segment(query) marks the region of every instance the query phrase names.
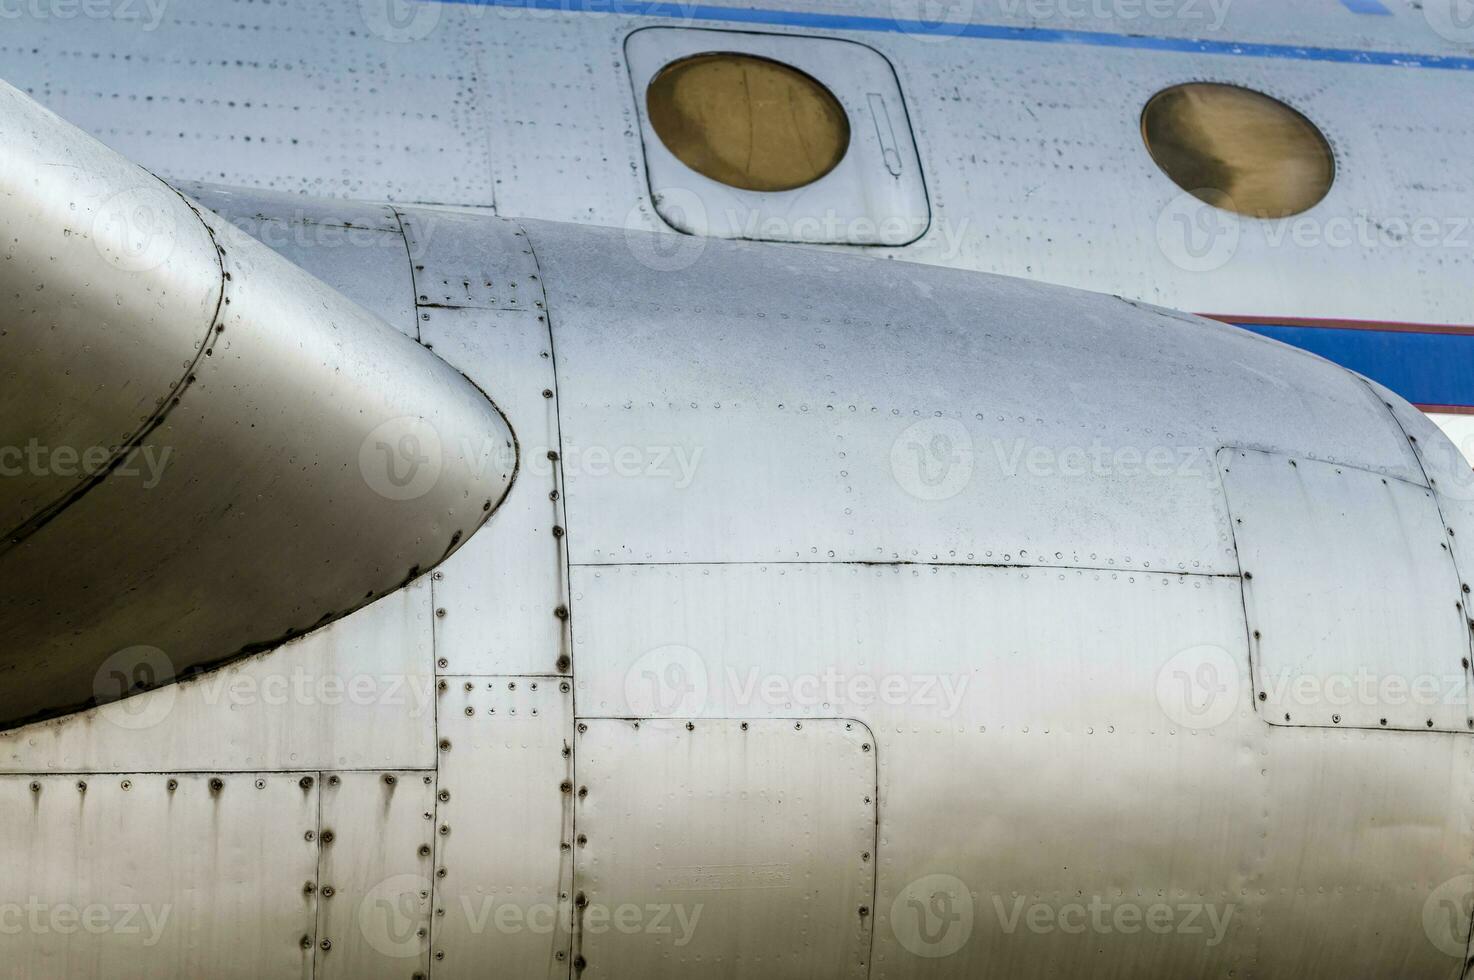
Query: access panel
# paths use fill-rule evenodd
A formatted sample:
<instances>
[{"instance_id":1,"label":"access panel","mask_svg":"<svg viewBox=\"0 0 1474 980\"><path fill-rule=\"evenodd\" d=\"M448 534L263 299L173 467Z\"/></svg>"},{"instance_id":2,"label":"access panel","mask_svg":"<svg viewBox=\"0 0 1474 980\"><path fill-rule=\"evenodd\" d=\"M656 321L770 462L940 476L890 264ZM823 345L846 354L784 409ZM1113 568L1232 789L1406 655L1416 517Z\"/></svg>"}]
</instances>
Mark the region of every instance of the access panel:
<instances>
[{"instance_id":1,"label":"access panel","mask_svg":"<svg viewBox=\"0 0 1474 980\"><path fill-rule=\"evenodd\" d=\"M869 975L877 839L876 750L872 734L861 722L837 719L719 720L586 719L576 726L575 965L585 979L720 976L734 980L852 980Z\"/></svg>"},{"instance_id":2,"label":"access panel","mask_svg":"<svg viewBox=\"0 0 1474 980\"><path fill-rule=\"evenodd\" d=\"M1284 725L1462 731L1472 728L1468 684L1469 639L1461 589L1440 507L1429 488L1356 468L1246 449L1223 449L1218 456L1241 566L1257 705L1267 722Z\"/></svg>"}]
</instances>

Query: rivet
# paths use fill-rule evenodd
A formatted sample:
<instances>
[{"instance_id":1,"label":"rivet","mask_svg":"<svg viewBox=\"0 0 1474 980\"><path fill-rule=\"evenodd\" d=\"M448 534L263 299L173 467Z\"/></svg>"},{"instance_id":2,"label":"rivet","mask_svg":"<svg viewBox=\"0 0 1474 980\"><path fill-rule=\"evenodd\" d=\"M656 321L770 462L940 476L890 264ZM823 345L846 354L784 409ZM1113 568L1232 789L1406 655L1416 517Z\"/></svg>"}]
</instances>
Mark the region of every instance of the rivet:
<instances>
[{"instance_id":1,"label":"rivet","mask_svg":"<svg viewBox=\"0 0 1474 980\"><path fill-rule=\"evenodd\" d=\"M123 791L127 791L131 790L132 785L131 781L126 779L121 782L120 786Z\"/></svg>"},{"instance_id":2,"label":"rivet","mask_svg":"<svg viewBox=\"0 0 1474 980\"><path fill-rule=\"evenodd\" d=\"M586 798L589 792L587 786L580 786L578 793L579 798Z\"/></svg>"},{"instance_id":3,"label":"rivet","mask_svg":"<svg viewBox=\"0 0 1474 980\"><path fill-rule=\"evenodd\" d=\"M421 845L418 849L418 853L421 857L430 856L432 848L428 845Z\"/></svg>"},{"instance_id":4,"label":"rivet","mask_svg":"<svg viewBox=\"0 0 1474 980\"><path fill-rule=\"evenodd\" d=\"M167 783L167 789L170 793L176 791L179 785L177 780L170 778Z\"/></svg>"},{"instance_id":5,"label":"rivet","mask_svg":"<svg viewBox=\"0 0 1474 980\"><path fill-rule=\"evenodd\" d=\"M551 389L544 389L541 395L545 398L550 399L553 397L553 393Z\"/></svg>"},{"instance_id":6,"label":"rivet","mask_svg":"<svg viewBox=\"0 0 1474 980\"><path fill-rule=\"evenodd\" d=\"M219 777L211 779L209 785L212 792L218 793L223 790L224 782Z\"/></svg>"},{"instance_id":7,"label":"rivet","mask_svg":"<svg viewBox=\"0 0 1474 980\"><path fill-rule=\"evenodd\" d=\"M435 610L435 614L437 618L444 618L446 614L445 608L441 607Z\"/></svg>"},{"instance_id":8,"label":"rivet","mask_svg":"<svg viewBox=\"0 0 1474 980\"><path fill-rule=\"evenodd\" d=\"M310 937L304 935L300 942L301 948L305 950L310 949L313 945Z\"/></svg>"},{"instance_id":9,"label":"rivet","mask_svg":"<svg viewBox=\"0 0 1474 980\"><path fill-rule=\"evenodd\" d=\"M441 739L439 742L439 749L442 751L448 751L451 747L451 743L449 739Z\"/></svg>"},{"instance_id":10,"label":"rivet","mask_svg":"<svg viewBox=\"0 0 1474 980\"><path fill-rule=\"evenodd\" d=\"M446 877L448 872L446 868L442 867L437 869L436 874L437 878L441 878L442 879Z\"/></svg>"},{"instance_id":11,"label":"rivet","mask_svg":"<svg viewBox=\"0 0 1474 980\"><path fill-rule=\"evenodd\" d=\"M553 537L561 539L563 537L565 532L563 527L556 525L552 528Z\"/></svg>"},{"instance_id":12,"label":"rivet","mask_svg":"<svg viewBox=\"0 0 1474 980\"><path fill-rule=\"evenodd\" d=\"M326 951L330 950L332 946L331 939L326 938L321 941L321 948Z\"/></svg>"},{"instance_id":13,"label":"rivet","mask_svg":"<svg viewBox=\"0 0 1474 980\"><path fill-rule=\"evenodd\" d=\"M85 793L87 789L87 783L84 781L78 781L76 785L79 792Z\"/></svg>"},{"instance_id":14,"label":"rivet","mask_svg":"<svg viewBox=\"0 0 1474 980\"><path fill-rule=\"evenodd\" d=\"M304 790L308 790L312 788L314 782L312 776L303 776L299 782L299 786Z\"/></svg>"},{"instance_id":15,"label":"rivet","mask_svg":"<svg viewBox=\"0 0 1474 980\"><path fill-rule=\"evenodd\" d=\"M1333 714L1332 719L1333 723L1339 724L1341 720L1341 716L1338 714Z\"/></svg>"},{"instance_id":16,"label":"rivet","mask_svg":"<svg viewBox=\"0 0 1474 980\"><path fill-rule=\"evenodd\" d=\"M339 775L331 775L327 781L329 785L335 787L339 785L341 781Z\"/></svg>"},{"instance_id":17,"label":"rivet","mask_svg":"<svg viewBox=\"0 0 1474 980\"><path fill-rule=\"evenodd\" d=\"M334 841L335 837L334 833L330 830L324 830L321 835L321 842L325 845L331 844Z\"/></svg>"},{"instance_id":18,"label":"rivet","mask_svg":"<svg viewBox=\"0 0 1474 980\"><path fill-rule=\"evenodd\" d=\"M440 836L448 836L450 832L450 829L448 825L441 825L439 829Z\"/></svg>"},{"instance_id":19,"label":"rivet","mask_svg":"<svg viewBox=\"0 0 1474 980\"><path fill-rule=\"evenodd\" d=\"M331 898L335 893L335 889L331 886L324 885L320 893L326 898Z\"/></svg>"},{"instance_id":20,"label":"rivet","mask_svg":"<svg viewBox=\"0 0 1474 980\"><path fill-rule=\"evenodd\" d=\"M34 793L38 793L41 791L42 787L41 783L36 781L30 782L30 790Z\"/></svg>"},{"instance_id":21,"label":"rivet","mask_svg":"<svg viewBox=\"0 0 1474 980\"><path fill-rule=\"evenodd\" d=\"M386 774L383 778L384 783L390 786L393 786L397 784L397 777L393 774Z\"/></svg>"},{"instance_id":22,"label":"rivet","mask_svg":"<svg viewBox=\"0 0 1474 980\"><path fill-rule=\"evenodd\" d=\"M1267 692L1260 692L1258 695L1258 700L1262 702L1267 701Z\"/></svg>"},{"instance_id":23,"label":"rivet","mask_svg":"<svg viewBox=\"0 0 1474 980\"><path fill-rule=\"evenodd\" d=\"M568 619L570 613L565 605L560 605L555 608L554 613L557 618L564 620Z\"/></svg>"}]
</instances>

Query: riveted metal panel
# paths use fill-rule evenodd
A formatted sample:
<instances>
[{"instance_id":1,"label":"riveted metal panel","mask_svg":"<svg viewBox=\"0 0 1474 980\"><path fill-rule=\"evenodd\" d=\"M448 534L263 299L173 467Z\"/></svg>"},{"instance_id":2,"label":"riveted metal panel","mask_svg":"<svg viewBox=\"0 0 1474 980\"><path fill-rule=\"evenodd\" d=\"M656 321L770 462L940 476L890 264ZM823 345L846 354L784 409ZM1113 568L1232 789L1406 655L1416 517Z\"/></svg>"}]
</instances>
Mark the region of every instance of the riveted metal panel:
<instances>
[{"instance_id":1,"label":"riveted metal panel","mask_svg":"<svg viewBox=\"0 0 1474 980\"><path fill-rule=\"evenodd\" d=\"M140 773L84 776L0 776L0 825L7 829L0 847L0 901L7 923L0 931L0 976L10 980L69 980L80 977L150 980L157 977L311 977L316 909L318 797L315 780L280 774L222 775Z\"/></svg>"},{"instance_id":2,"label":"riveted metal panel","mask_svg":"<svg viewBox=\"0 0 1474 980\"><path fill-rule=\"evenodd\" d=\"M572 694L570 681L557 677L458 676L441 678L435 908L432 942L435 978L480 978L490 970L512 978L568 977L570 964L572 848Z\"/></svg>"},{"instance_id":3,"label":"riveted metal panel","mask_svg":"<svg viewBox=\"0 0 1474 980\"><path fill-rule=\"evenodd\" d=\"M517 440L520 462L516 482L496 517L439 568L434 576L436 654L441 674L529 674L566 672L570 669L561 474L557 400L551 341L544 313L527 310L421 308L422 340L486 391L496 391L498 406L509 420Z\"/></svg>"},{"instance_id":4,"label":"riveted metal panel","mask_svg":"<svg viewBox=\"0 0 1474 980\"><path fill-rule=\"evenodd\" d=\"M563 439L570 446L634 447L636 464L623 474L566 468L571 558L575 563L826 560L1048 565L1217 573L1238 571L1213 454L1235 432L1248 444L1292 450L1414 479L1418 467L1394 421L1360 380L1326 363L1234 329L1139 309L1110 297L1041 291L1030 284L895 263L864 263L824 253L707 241L687 268L658 268L640 235L527 223L546 279L557 353ZM846 287L816 298L812 284L842 278ZM1064 402L1040 394L1071 391Z\"/></svg>"},{"instance_id":5,"label":"riveted metal panel","mask_svg":"<svg viewBox=\"0 0 1474 980\"><path fill-rule=\"evenodd\" d=\"M318 947L314 977L318 980L406 980L416 973L428 974L435 821L435 775L422 771L323 773L320 837L322 842L318 887Z\"/></svg>"},{"instance_id":6,"label":"riveted metal panel","mask_svg":"<svg viewBox=\"0 0 1474 980\"><path fill-rule=\"evenodd\" d=\"M348 616L275 650L181 682L71 716L0 734L0 771L122 771L143 765L156 770L292 770L433 767L435 716L430 581L424 578ZM134 646L114 656L97 678L105 694L119 694L140 677L169 675L174 668L162 650Z\"/></svg>"},{"instance_id":7,"label":"riveted metal panel","mask_svg":"<svg viewBox=\"0 0 1474 980\"><path fill-rule=\"evenodd\" d=\"M515 222L496 217L492 212L473 212L417 208L398 211L412 260L417 302L423 306L469 307L484 309L541 310L544 304L537 263L525 234Z\"/></svg>"},{"instance_id":8,"label":"riveted metal panel","mask_svg":"<svg viewBox=\"0 0 1474 980\"><path fill-rule=\"evenodd\" d=\"M1272 453L1226 448L1217 455L1232 510L1254 658L1254 676L1261 713L1272 724L1462 731L1472 728L1468 685L1469 644L1459 583L1445 527L1432 489L1362 470Z\"/></svg>"},{"instance_id":9,"label":"riveted metal panel","mask_svg":"<svg viewBox=\"0 0 1474 980\"><path fill-rule=\"evenodd\" d=\"M755 719L842 714L865 720L879 740L880 838L873 976L890 978L1006 976L1208 976L1253 968L1260 977L1311 975L1290 936L1317 932L1323 975L1398 975L1402 965L1430 963L1422 919L1408 915L1438 887L1469 871L1474 847L1474 740L1448 735L1271 728L1255 713L1241 591L1236 577L1159 575L1117 571L773 563L745 565L576 567L573 575L580 715ZM1358 854L1378 855L1377 893L1352 886ZM1326 923L1374 921L1389 905L1397 909L1397 927L1339 930ZM1323 874L1344 885L1319 891ZM1329 819L1338 839L1320 840Z\"/></svg>"},{"instance_id":10,"label":"riveted metal panel","mask_svg":"<svg viewBox=\"0 0 1474 980\"><path fill-rule=\"evenodd\" d=\"M7 397L28 404L67 405L118 427L108 439L38 415L31 432L2 436L10 445L57 445L93 460L67 495L21 506L0 547L0 724L9 727L85 709L102 700L93 680L108 656L133 644L163 649L181 672L208 669L306 633L401 587L444 558L486 521L511 484L512 453L468 461L455 452L495 431L510 445L511 434L485 393L375 316L210 212L199 212L178 194L11 88L0 84L0 128L20 141L7 214L44 231L21 237L8 270L37 301L24 323L4 334ZM89 388L128 388L138 358L180 365L177 387L155 385L139 406L84 396ZM76 243L78 227L113 229L59 261L46 236ZM133 223L140 213L163 227L143 235ZM194 298L182 306L158 303L182 288ZM86 365L66 353L76 348L99 355ZM282 570L302 568L314 573L289 579ZM176 341L171 353L157 343L166 334ZM155 675L141 689L173 679Z\"/></svg>"},{"instance_id":11,"label":"riveted metal panel","mask_svg":"<svg viewBox=\"0 0 1474 980\"><path fill-rule=\"evenodd\" d=\"M417 337L413 282L405 244L397 216L391 206L221 187L191 182L181 185L198 202L411 337Z\"/></svg>"},{"instance_id":12,"label":"riveted metal panel","mask_svg":"<svg viewBox=\"0 0 1474 980\"><path fill-rule=\"evenodd\" d=\"M873 737L864 724L844 719L762 720L589 719L578 722L575 947L586 978L683 978L709 970L728 978L861 978L869 975L877 842L876 755Z\"/></svg>"}]
</instances>

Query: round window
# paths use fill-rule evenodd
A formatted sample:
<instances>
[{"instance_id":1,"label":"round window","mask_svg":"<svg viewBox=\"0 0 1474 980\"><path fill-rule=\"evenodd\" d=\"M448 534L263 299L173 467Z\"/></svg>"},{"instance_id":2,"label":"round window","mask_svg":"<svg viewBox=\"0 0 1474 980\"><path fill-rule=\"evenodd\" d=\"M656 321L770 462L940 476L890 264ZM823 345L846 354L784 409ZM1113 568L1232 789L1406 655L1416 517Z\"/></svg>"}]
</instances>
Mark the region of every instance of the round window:
<instances>
[{"instance_id":1,"label":"round window","mask_svg":"<svg viewBox=\"0 0 1474 980\"><path fill-rule=\"evenodd\" d=\"M843 158L851 141L848 117L835 96L820 82L793 67L769 59L738 53L707 53L681 59L665 66L649 84L646 97L650 123L665 147L685 165L711 179L736 188L765 192L790 190L810 184L830 172Z\"/></svg>"},{"instance_id":2,"label":"round window","mask_svg":"<svg viewBox=\"0 0 1474 980\"><path fill-rule=\"evenodd\" d=\"M1306 116L1281 101L1250 89L1219 83L1189 83L1163 90L1150 100L1142 115L1142 135L1155 162L1181 188L1211 204L1253 217L1278 218L1303 212L1325 198L1335 178L1335 160L1327 139Z\"/></svg>"}]
</instances>

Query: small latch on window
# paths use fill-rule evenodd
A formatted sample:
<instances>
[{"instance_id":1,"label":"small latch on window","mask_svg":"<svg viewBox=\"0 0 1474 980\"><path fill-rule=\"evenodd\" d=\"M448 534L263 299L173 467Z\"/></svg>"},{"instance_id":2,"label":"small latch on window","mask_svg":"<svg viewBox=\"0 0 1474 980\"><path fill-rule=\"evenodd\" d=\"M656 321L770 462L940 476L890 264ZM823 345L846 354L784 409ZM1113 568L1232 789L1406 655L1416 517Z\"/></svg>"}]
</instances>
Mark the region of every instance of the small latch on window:
<instances>
[{"instance_id":1,"label":"small latch on window","mask_svg":"<svg viewBox=\"0 0 1474 980\"><path fill-rule=\"evenodd\" d=\"M901 157L884 98L879 93L868 93L868 100L877 135L880 142L886 167L892 176L899 177L902 172Z\"/></svg>"}]
</instances>

